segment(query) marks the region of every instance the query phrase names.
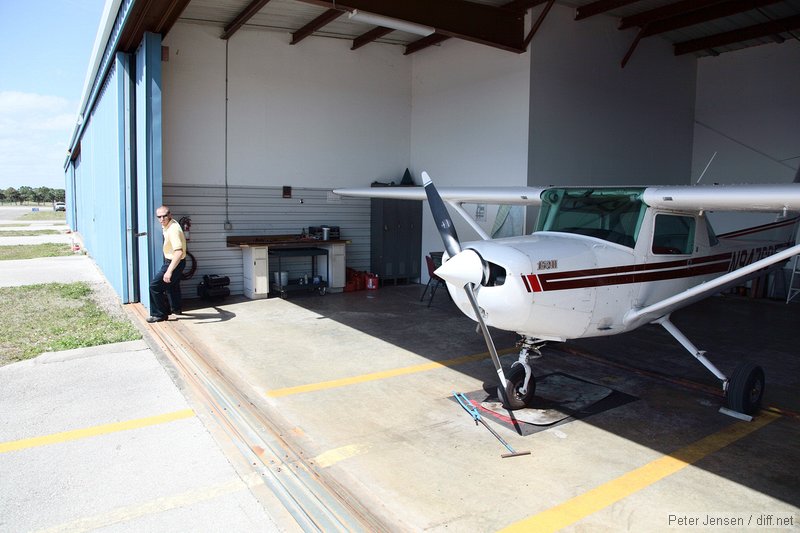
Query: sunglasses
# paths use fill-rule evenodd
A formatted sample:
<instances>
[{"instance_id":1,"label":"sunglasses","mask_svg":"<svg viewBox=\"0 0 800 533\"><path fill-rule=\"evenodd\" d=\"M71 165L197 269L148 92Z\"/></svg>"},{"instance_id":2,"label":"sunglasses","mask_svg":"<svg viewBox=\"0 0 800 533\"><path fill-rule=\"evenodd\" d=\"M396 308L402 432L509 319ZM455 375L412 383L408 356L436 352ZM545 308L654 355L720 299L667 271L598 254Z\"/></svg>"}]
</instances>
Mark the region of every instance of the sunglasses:
<instances>
[{"instance_id":1,"label":"sunglasses","mask_svg":"<svg viewBox=\"0 0 800 533\"><path fill-rule=\"evenodd\" d=\"M171 215L168 214L164 215L156 215L156 217L160 219L162 218L166 218L170 216Z\"/></svg>"}]
</instances>

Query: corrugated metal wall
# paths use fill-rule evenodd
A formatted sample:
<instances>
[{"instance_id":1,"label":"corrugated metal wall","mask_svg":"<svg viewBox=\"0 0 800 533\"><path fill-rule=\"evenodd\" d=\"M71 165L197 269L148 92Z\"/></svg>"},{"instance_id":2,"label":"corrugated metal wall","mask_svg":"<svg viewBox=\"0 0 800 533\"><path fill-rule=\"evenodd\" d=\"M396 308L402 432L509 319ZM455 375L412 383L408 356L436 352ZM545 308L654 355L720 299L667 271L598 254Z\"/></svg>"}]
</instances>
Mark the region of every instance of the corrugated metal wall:
<instances>
[{"instance_id":1,"label":"corrugated metal wall","mask_svg":"<svg viewBox=\"0 0 800 533\"><path fill-rule=\"evenodd\" d=\"M122 85L125 79L123 65L119 62L125 59L120 55L112 67L89 117L81 141L80 161L75 168L75 186L76 218L74 225L82 237L86 248L118 295L125 301L127 294L127 260L125 242L124 202L123 141L122 129L124 121L122 106Z\"/></svg>"},{"instance_id":2,"label":"corrugated metal wall","mask_svg":"<svg viewBox=\"0 0 800 533\"><path fill-rule=\"evenodd\" d=\"M292 188L292 198L282 198L282 187L228 187L220 186L215 187L205 186L163 185L163 198L176 220L189 215L192 222L188 248L197 260L198 270L192 279L183 282L182 287L185 298L196 298L196 287L206 273L230 276L232 294L243 294L242 253L240 248L226 246L226 236L300 234L304 228L326 224L340 227L341 238L352 241L346 248L346 265L357 270L368 270L370 262L370 203L369 199L343 198L332 194L329 189ZM282 264L283 270L288 270L293 278L308 272L309 261L300 258ZM225 231L227 202L227 219L232 223L233 230ZM270 272L277 268L270 264Z\"/></svg>"}]
</instances>

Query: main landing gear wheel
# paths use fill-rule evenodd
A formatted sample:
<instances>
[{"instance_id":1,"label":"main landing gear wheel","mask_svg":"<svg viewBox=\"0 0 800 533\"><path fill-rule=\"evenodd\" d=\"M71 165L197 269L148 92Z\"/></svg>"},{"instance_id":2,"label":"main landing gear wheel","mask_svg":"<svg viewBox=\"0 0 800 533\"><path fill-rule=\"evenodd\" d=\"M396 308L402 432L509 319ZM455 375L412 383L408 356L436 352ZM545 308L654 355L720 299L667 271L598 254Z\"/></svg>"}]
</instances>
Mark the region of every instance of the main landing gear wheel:
<instances>
[{"instance_id":1,"label":"main landing gear wheel","mask_svg":"<svg viewBox=\"0 0 800 533\"><path fill-rule=\"evenodd\" d=\"M506 392L505 397L508 401L508 405L504 405L507 409L512 410L522 409L531 405L534 397L536 386L535 377L532 373L525 395L521 394L520 390L524 383L525 377L525 368L520 364L512 367L510 371L506 374ZM500 387L498 386L498 396L502 402L504 397Z\"/></svg>"},{"instance_id":2,"label":"main landing gear wheel","mask_svg":"<svg viewBox=\"0 0 800 533\"><path fill-rule=\"evenodd\" d=\"M741 364L735 369L729 382L726 394L726 399L727 407L732 410L749 415L753 415L759 410L765 387L765 376L762 368L750 362L746 362Z\"/></svg>"}]
</instances>

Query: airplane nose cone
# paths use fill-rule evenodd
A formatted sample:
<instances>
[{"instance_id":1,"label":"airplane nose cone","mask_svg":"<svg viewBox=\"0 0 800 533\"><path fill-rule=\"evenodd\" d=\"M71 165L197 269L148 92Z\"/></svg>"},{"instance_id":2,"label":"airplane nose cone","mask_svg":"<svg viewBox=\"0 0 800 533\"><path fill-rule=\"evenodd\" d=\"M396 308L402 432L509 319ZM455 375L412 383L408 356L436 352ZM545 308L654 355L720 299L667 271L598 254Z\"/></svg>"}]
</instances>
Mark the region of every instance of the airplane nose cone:
<instances>
[{"instance_id":1,"label":"airplane nose cone","mask_svg":"<svg viewBox=\"0 0 800 533\"><path fill-rule=\"evenodd\" d=\"M470 283L478 285L482 282L484 275L484 266L483 261L479 255L474 251L470 249L466 249L452 257L436 270L435 274L450 283L459 287L463 287Z\"/></svg>"}]
</instances>

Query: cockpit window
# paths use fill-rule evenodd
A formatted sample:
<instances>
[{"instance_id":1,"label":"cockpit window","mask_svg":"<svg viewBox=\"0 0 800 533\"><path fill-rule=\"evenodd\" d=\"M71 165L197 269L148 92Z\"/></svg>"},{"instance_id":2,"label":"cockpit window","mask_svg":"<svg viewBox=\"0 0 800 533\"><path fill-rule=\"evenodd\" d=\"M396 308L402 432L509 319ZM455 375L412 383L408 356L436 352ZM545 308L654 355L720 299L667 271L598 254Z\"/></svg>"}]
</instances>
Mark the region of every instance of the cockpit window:
<instances>
[{"instance_id":1,"label":"cockpit window","mask_svg":"<svg viewBox=\"0 0 800 533\"><path fill-rule=\"evenodd\" d=\"M557 231L585 235L602 239L614 243L633 248L636 243L646 207L641 198L643 188L594 189L590 188L562 188L546 190L542 195L542 205L537 225L537 231Z\"/></svg>"},{"instance_id":2,"label":"cockpit window","mask_svg":"<svg viewBox=\"0 0 800 533\"><path fill-rule=\"evenodd\" d=\"M694 244L695 226L695 217L663 214L658 214L655 219L655 225L652 248L653 254L688 254L692 253Z\"/></svg>"}]
</instances>

